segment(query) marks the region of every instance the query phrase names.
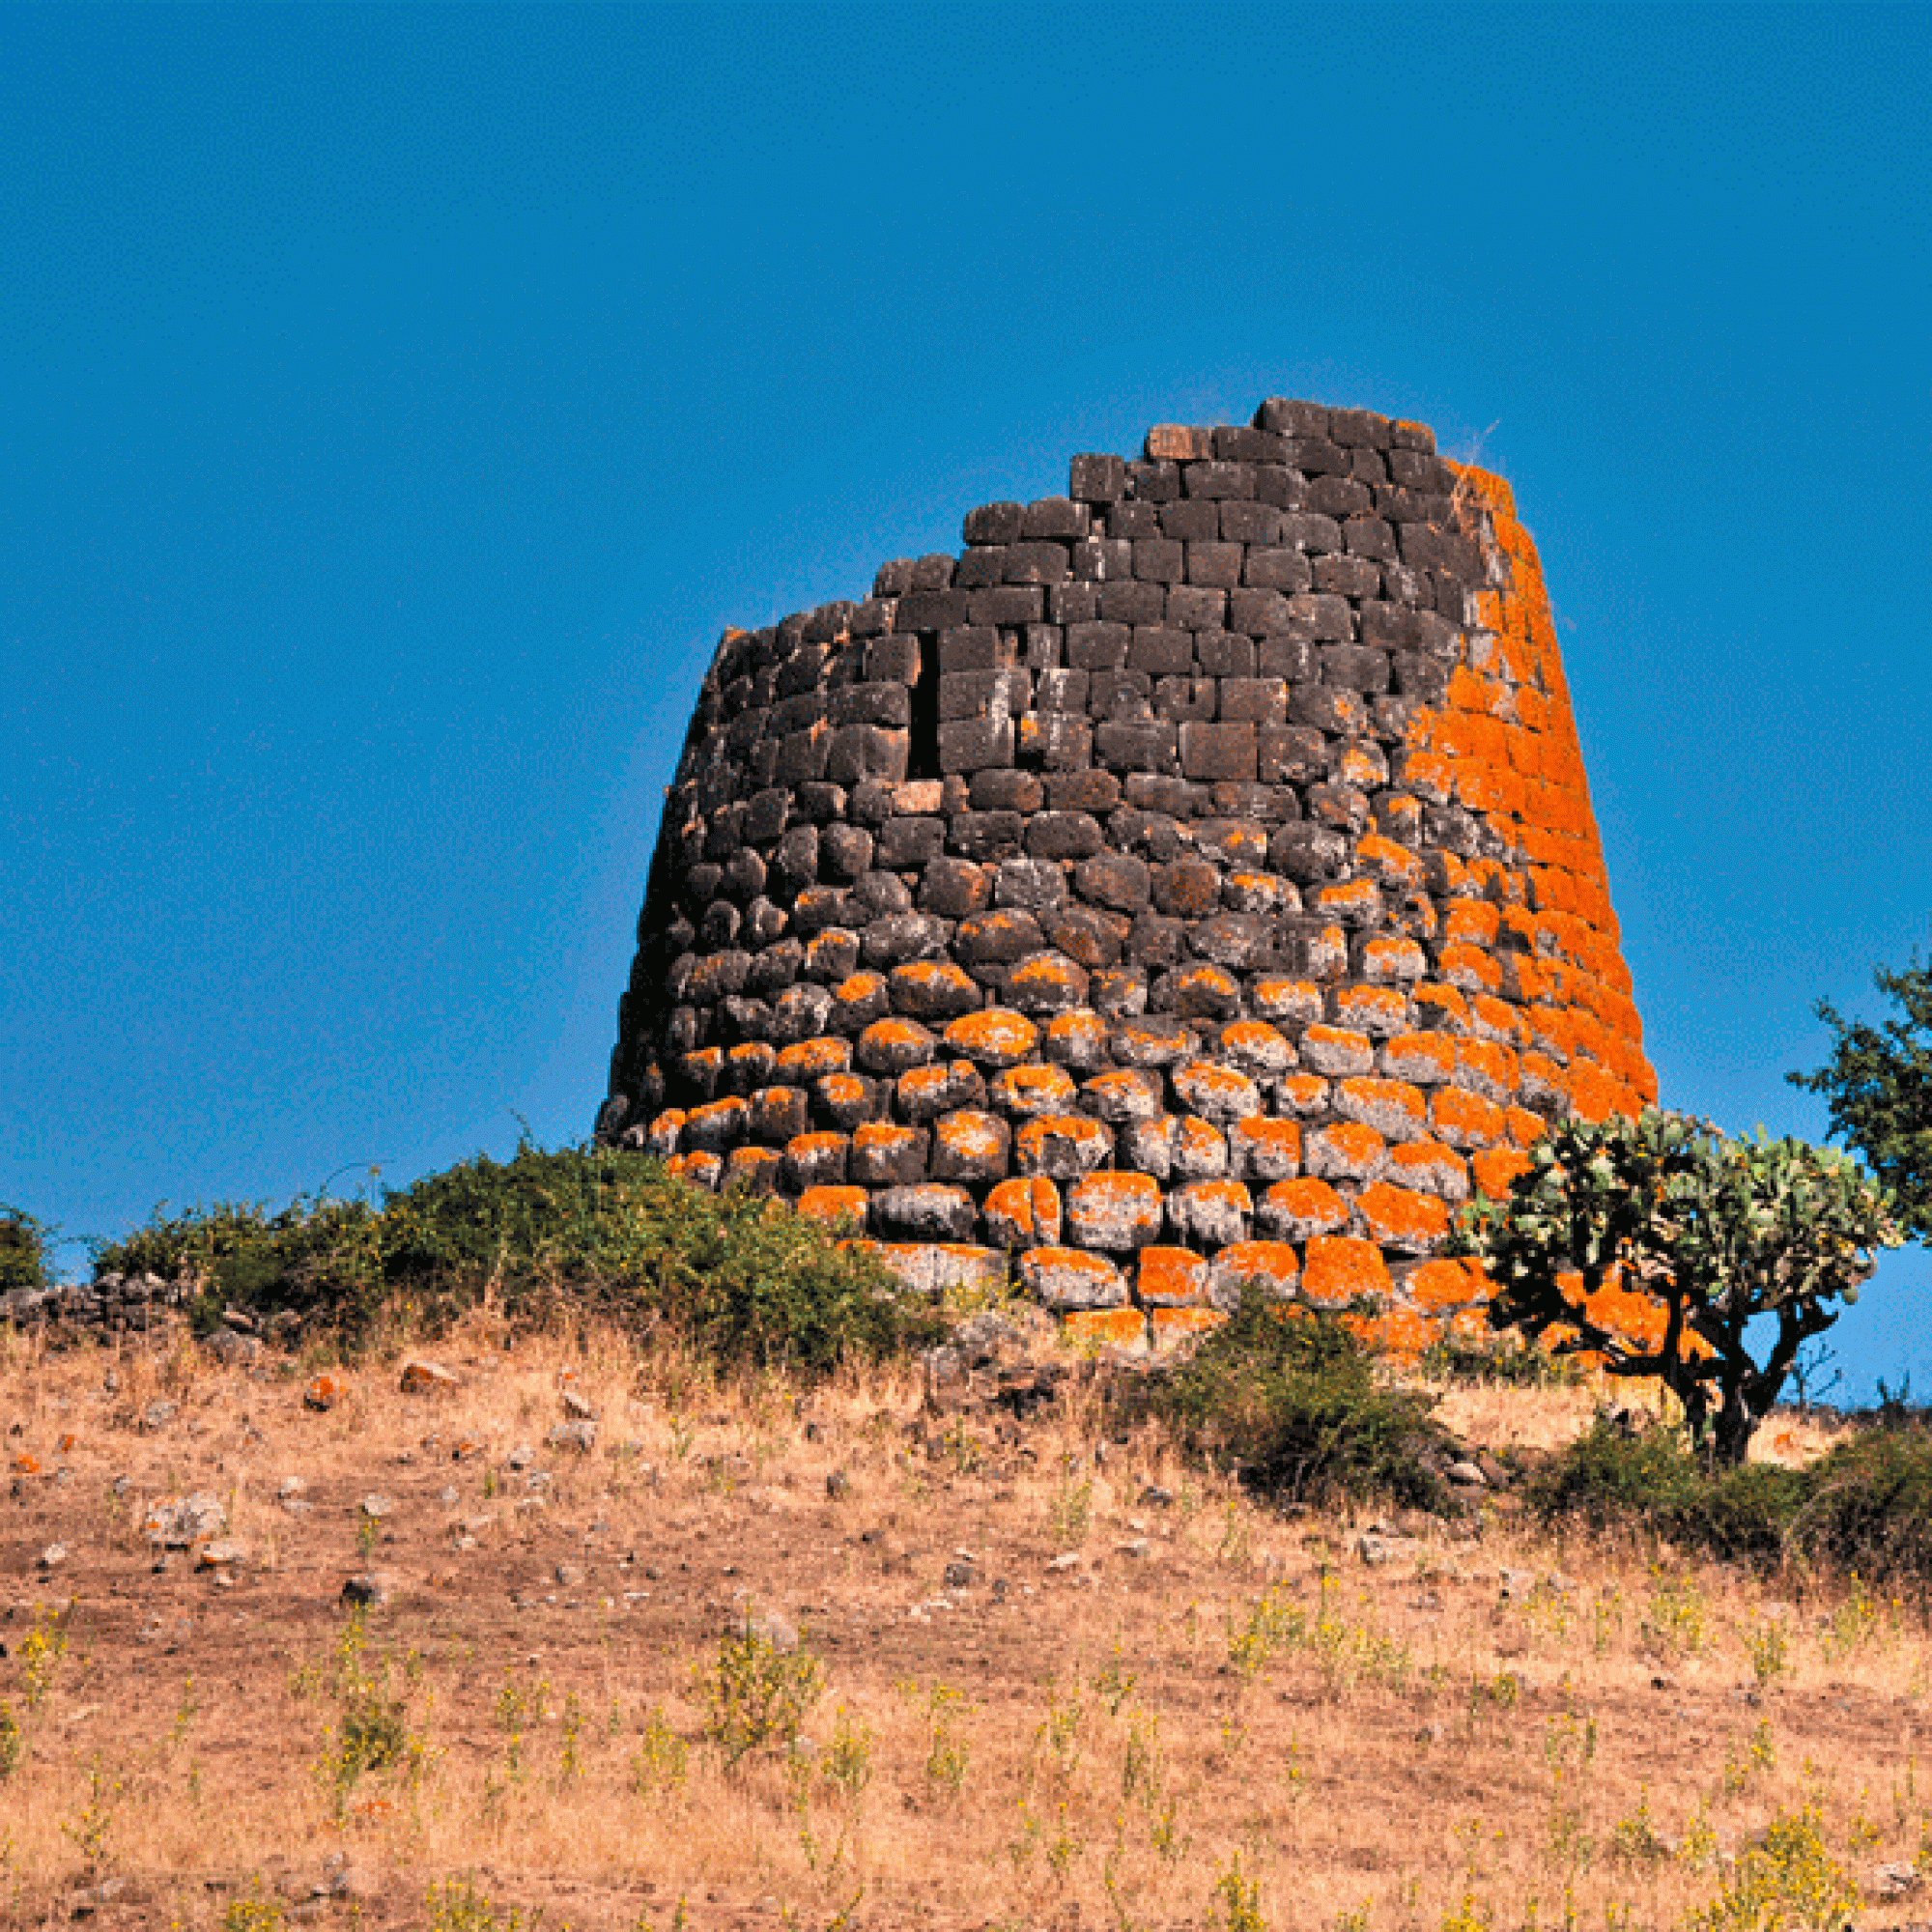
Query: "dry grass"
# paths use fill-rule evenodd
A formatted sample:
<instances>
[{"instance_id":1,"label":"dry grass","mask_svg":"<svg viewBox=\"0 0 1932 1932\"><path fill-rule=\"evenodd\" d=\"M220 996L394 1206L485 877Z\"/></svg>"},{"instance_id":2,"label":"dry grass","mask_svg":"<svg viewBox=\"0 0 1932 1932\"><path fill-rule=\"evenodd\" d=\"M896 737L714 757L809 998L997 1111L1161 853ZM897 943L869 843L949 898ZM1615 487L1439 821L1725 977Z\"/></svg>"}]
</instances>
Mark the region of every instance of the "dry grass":
<instances>
[{"instance_id":1,"label":"dry grass","mask_svg":"<svg viewBox=\"0 0 1932 1932\"><path fill-rule=\"evenodd\" d=\"M1370 1567L1348 1520L1275 1517L1180 1461L1152 1430L1122 1438L1082 1394L1023 1424L1001 1412L932 1413L915 1377L877 1371L809 1394L777 1379L719 1386L694 1362L587 1335L516 1345L480 1322L435 1351L463 1380L442 1396L402 1395L395 1362L354 1372L349 1399L324 1414L305 1408L299 1373L217 1368L189 1344L57 1352L0 1337L0 1419L17 1473L0 1520L0 1692L18 1726L16 1764L0 1781L0 1918L20 1925L66 1922L77 1894L108 1881L94 1924L260 1928L299 1919L468 1932L541 1908L547 1927L893 1926L1338 1927L1338 1932L1678 1925L1722 1894L1725 1862L1776 1818L1815 1804L1829 1857L1855 1871L1919 1859L1932 1806L1915 1759L1927 1688L1923 1628L1898 1606L1610 1549L1548 1546L1498 1510L1462 1541L1434 1529ZM748 1605L796 1627L802 1649L751 1657L816 1660L823 1679L794 1749L754 1749L727 1765L701 1684ZM1459 1431L1489 1444L1553 1442L1589 1419L1588 1392L1456 1391L1444 1406ZM201 1489L218 1495L247 1554L231 1572L155 1563L141 1525L152 1502ZM547 1450L567 1380L602 1419L589 1456ZM357 1621L338 1605L343 1579L373 1561L400 1580L393 1601ZM344 1763L345 1720L360 1716L381 1764ZM1865 1923L1901 1922L1910 1903L1865 1906ZM277 1500L285 1477L302 1479L306 1515Z\"/></svg>"}]
</instances>

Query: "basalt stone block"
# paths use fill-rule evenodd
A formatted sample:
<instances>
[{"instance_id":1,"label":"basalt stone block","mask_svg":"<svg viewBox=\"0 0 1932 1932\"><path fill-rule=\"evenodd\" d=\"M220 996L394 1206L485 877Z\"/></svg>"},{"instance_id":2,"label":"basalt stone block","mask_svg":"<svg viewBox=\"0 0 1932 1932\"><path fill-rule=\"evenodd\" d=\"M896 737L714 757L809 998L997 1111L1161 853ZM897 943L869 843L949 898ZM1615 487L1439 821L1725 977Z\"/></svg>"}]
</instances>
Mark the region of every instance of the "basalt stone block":
<instances>
[{"instance_id":1,"label":"basalt stone block","mask_svg":"<svg viewBox=\"0 0 1932 1932\"><path fill-rule=\"evenodd\" d=\"M813 1213L859 1214L912 1272L978 1238L1015 1255L1030 1293L1086 1319L1126 1307L1125 1258L1140 1250L1141 1301L1172 1325L1211 1321L1243 1279L1320 1305L1393 1296L1388 1332L1424 1336L1482 1299L1483 1283L1428 1275L1455 1205L1505 1182L1546 1120L1640 1105L1652 1095L1539 566L1506 485L1437 458L1428 431L1364 411L1269 399L1249 427L1156 427L1141 460L1078 455L1065 496L974 509L961 552L885 564L865 602L836 602L722 640L696 697L651 871L598 1139L650 1148L695 1184L775 1191Z\"/></svg>"}]
</instances>

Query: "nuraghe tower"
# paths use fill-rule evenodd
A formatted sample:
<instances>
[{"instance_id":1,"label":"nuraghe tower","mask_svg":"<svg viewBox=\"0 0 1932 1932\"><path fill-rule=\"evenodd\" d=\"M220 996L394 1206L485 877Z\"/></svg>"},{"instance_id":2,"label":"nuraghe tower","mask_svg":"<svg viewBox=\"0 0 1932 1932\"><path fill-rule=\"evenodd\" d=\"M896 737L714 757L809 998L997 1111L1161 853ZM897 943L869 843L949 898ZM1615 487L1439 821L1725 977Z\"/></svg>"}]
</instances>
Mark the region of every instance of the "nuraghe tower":
<instances>
[{"instance_id":1,"label":"nuraghe tower","mask_svg":"<svg viewBox=\"0 0 1932 1932\"><path fill-rule=\"evenodd\" d=\"M1430 430L1364 412L1270 399L1248 427L1155 427L1140 460L1076 455L1065 496L971 510L959 553L886 563L870 595L724 637L702 687L664 813L598 1138L655 1151L696 1185L768 1190L860 1227L913 1288L1014 1267L1024 1290L1096 1338L1160 1347L1212 1322L1245 1281L1320 1307L1375 1301L1380 1341L1406 1352L1481 1307L1481 1275L1435 1253L1458 1203L1502 1187L1548 1119L1635 1110L1654 1096L1538 558L1503 481L1437 457Z\"/></svg>"}]
</instances>

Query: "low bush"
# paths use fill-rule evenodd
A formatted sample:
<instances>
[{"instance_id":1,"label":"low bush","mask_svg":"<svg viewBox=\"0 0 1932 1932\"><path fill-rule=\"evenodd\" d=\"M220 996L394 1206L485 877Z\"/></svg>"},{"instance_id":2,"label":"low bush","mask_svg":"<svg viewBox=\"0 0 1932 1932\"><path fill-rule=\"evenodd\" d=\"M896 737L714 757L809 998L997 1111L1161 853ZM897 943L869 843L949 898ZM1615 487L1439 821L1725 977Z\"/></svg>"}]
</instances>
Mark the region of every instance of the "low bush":
<instances>
[{"instance_id":1,"label":"low bush","mask_svg":"<svg viewBox=\"0 0 1932 1932\"><path fill-rule=\"evenodd\" d=\"M559 1315L599 1315L638 1333L670 1332L723 1362L824 1373L848 1356L879 1356L931 1334L932 1318L893 1296L883 1268L823 1227L779 1204L735 1191L715 1197L667 1175L661 1165L638 1152L593 1149L541 1150L526 1144L508 1163L480 1156L384 1196L381 1205L304 1198L278 1211L228 1205L156 1218L96 1258L100 1269L146 1270L194 1287L205 1314L235 1305L258 1317L288 1311L353 1340L395 1320L436 1328L486 1301L519 1325L538 1325Z\"/></svg>"},{"instance_id":2,"label":"low bush","mask_svg":"<svg viewBox=\"0 0 1932 1932\"><path fill-rule=\"evenodd\" d=\"M43 1224L22 1210L9 1207L0 1207L0 1294L22 1290L43 1290L51 1285L47 1232Z\"/></svg>"},{"instance_id":3,"label":"low bush","mask_svg":"<svg viewBox=\"0 0 1932 1932\"><path fill-rule=\"evenodd\" d=\"M1806 1474L1761 1463L1713 1470L1679 1433L1660 1426L1632 1433L1622 1422L1601 1417L1590 1431L1568 1445L1540 1470L1529 1488L1529 1505L1546 1522L1648 1535L1724 1559L1773 1565L1785 1556L1804 1500Z\"/></svg>"},{"instance_id":4,"label":"low bush","mask_svg":"<svg viewBox=\"0 0 1932 1932\"><path fill-rule=\"evenodd\" d=\"M1353 1497L1437 1510L1451 1507L1446 1490L1432 1464L1446 1461L1449 1438L1432 1419L1426 1397L1386 1384L1369 1349L1342 1321L1249 1293L1230 1320L1154 1383L1152 1400L1195 1450L1235 1463L1247 1487L1275 1500L1320 1503Z\"/></svg>"},{"instance_id":5,"label":"low bush","mask_svg":"<svg viewBox=\"0 0 1932 1932\"><path fill-rule=\"evenodd\" d=\"M1871 1580L1912 1587L1922 1599L1932 1588L1932 1429L1921 1419L1869 1425L1840 1442L1806 1471L1806 1494L1799 1530L1799 1542L1808 1556Z\"/></svg>"},{"instance_id":6,"label":"low bush","mask_svg":"<svg viewBox=\"0 0 1932 1932\"><path fill-rule=\"evenodd\" d=\"M1529 1505L1547 1523L1649 1535L1725 1560L1744 1560L1765 1568L1792 1562L1932 1593L1932 1430L1921 1420L1880 1420L1860 1428L1817 1462L1800 1470L1756 1463L1713 1472L1679 1434L1660 1427L1634 1434L1605 1419L1544 1464L1529 1489Z\"/></svg>"}]
</instances>

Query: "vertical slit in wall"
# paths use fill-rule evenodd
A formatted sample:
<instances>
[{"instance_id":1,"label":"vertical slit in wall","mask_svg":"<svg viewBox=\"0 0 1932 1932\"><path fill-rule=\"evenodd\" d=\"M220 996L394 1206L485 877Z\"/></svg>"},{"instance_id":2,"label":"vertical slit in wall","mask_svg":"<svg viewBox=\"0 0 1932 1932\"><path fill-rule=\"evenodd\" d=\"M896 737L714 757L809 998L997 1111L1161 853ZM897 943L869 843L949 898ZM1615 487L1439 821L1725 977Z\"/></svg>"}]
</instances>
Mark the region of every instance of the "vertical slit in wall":
<instances>
[{"instance_id":1,"label":"vertical slit in wall","mask_svg":"<svg viewBox=\"0 0 1932 1932\"><path fill-rule=\"evenodd\" d=\"M915 781L940 779L939 739L940 685L938 639L926 638L920 642L920 670L912 689L908 760L908 779Z\"/></svg>"}]
</instances>

